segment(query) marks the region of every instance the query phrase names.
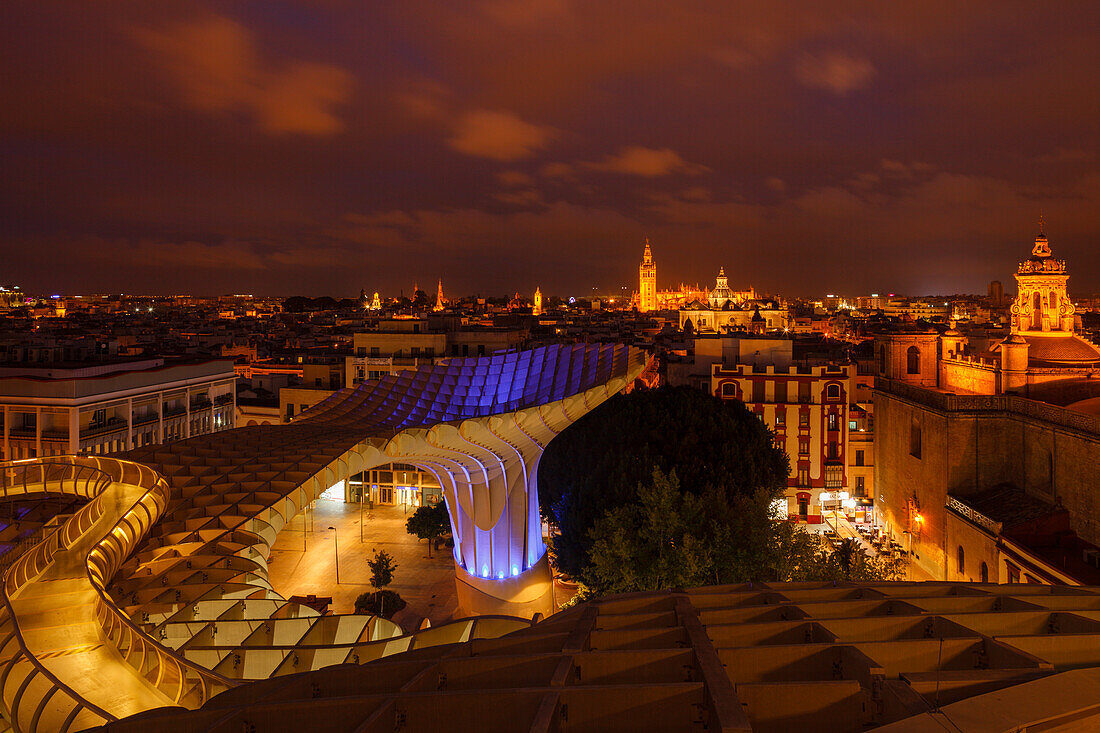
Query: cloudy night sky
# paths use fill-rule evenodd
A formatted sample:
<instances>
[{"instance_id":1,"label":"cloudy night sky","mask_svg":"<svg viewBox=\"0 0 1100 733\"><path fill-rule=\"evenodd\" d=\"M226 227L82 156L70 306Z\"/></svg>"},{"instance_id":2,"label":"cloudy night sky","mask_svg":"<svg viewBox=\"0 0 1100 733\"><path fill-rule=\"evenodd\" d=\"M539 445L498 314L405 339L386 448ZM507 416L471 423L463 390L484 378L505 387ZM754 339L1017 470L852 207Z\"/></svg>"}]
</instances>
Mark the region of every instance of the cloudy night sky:
<instances>
[{"instance_id":1,"label":"cloudy night sky","mask_svg":"<svg viewBox=\"0 0 1100 733\"><path fill-rule=\"evenodd\" d=\"M635 287L643 237L653 242L660 286L709 282L723 264L733 285L781 294L983 292L991 278L1009 283L1017 261L1027 255L1042 212L1054 254L1069 260L1071 293L1100 292L1100 83L1100 2L803 2L510 0L370 2L66 2L5 0L0 35L4 80L0 87L0 281L36 292L252 293L354 296L362 288L391 295L443 278L449 295L542 290L567 296Z\"/></svg>"}]
</instances>

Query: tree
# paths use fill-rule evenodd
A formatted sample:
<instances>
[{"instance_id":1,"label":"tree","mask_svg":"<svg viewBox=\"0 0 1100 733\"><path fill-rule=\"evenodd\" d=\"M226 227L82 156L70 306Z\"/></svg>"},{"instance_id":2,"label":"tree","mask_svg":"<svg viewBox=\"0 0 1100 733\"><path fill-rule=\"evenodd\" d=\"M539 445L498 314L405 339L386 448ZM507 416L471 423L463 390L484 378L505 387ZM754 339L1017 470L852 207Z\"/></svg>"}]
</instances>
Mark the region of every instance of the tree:
<instances>
[{"instance_id":1,"label":"tree","mask_svg":"<svg viewBox=\"0 0 1100 733\"><path fill-rule=\"evenodd\" d=\"M763 526L771 503L784 490L789 469L786 455L773 446L773 433L739 402L725 401L689 387L664 387L615 396L568 427L549 444L540 462L538 484L542 514L555 523L560 531L553 544L554 559L561 572L578 579L589 562L593 538L589 533L606 512L638 502L639 486L652 484L654 468L669 476L675 471L682 491L698 496L714 495L711 510L731 517L742 501L753 510L752 520ZM745 544L734 534L737 544Z\"/></svg>"},{"instance_id":2,"label":"tree","mask_svg":"<svg viewBox=\"0 0 1100 733\"><path fill-rule=\"evenodd\" d=\"M378 599L379 615L384 615L385 587L393 581L394 573L398 567L390 554L383 550L379 550L372 560L368 560L368 565L371 570L370 585L376 589L375 595Z\"/></svg>"},{"instance_id":3,"label":"tree","mask_svg":"<svg viewBox=\"0 0 1100 733\"><path fill-rule=\"evenodd\" d=\"M681 492L676 473L666 476L658 469L654 469L651 482L638 487L638 502L609 510L590 531L592 542L590 564L582 571L585 585L600 592L613 593L692 586L707 583L709 569L713 562L707 535L706 504L702 498Z\"/></svg>"},{"instance_id":4,"label":"tree","mask_svg":"<svg viewBox=\"0 0 1100 733\"><path fill-rule=\"evenodd\" d=\"M412 300L412 305L417 308L427 307L430 303L427 294L422 290L417 289L414 293Z\"/></svg>"},{"instance_id":5,"label":"tree","mask_svg":"<svg viewBox=\"0 0 1100 733\"><path fill-rule=\"evenodd\" d=\"M431 506L421 506L409 517L406 523L407 533L414 535L421 539L428 539L428 557L431 558L432 546L436 540L448 532L450 525L445 503L441 501Z\"/></svg>"}]
</instances>

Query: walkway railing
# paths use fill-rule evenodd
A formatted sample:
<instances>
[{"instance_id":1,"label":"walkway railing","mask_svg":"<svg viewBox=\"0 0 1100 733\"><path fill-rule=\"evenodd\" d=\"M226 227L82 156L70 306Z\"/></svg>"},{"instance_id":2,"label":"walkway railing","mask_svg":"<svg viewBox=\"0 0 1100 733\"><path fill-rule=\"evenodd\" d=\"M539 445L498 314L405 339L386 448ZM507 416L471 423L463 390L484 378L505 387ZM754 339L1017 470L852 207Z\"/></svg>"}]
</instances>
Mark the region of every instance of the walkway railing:
<instances>
[{"instance_id":1,"label":"walkway railing","mask_svg":"<svg viewBox=\"0 0 1100 733\"><path fill-rule=\"evenodd\" d=\"M102 463L115 463L123 474L136 471L137 477L121 475L118 480L149 488L118 520L89 553L86 561L89 580L97 592L95 612L103 631L128 664L176 704L195 709L213 696L239 683L233 681L185 659L160 644L135 624L129 616L116 605L107 592L106 585L159 518L169 503L170 488L163 478L147 467L114 459L90 459Z\"/></svg>"},{"instance_id":2,"label":"walkway railing","mask_svg":"<svg viewBox=\"0 0 1100 733\"><path fill-rule=\"evenodd\" d=\"M188 661L156 642L121 610L106 592L106 584L167 507L170 490L163 478L145 466L115 459L61 457L44 462L0 464L0 490L5 498L37 493L65 493L91 498L90 502L12 564L5 574L0 598L12 627L10 635L20 648L0 673L0 690L5 689L6 678L19 660L25 659L35 668L18 689L7 712L14 724L20 715L20 704L30 688L42 695L35 706L31 726L18 729L35 730L43 710L59 692L69 698L73 707L64 724L67 731L82 710L88 710L108 721L116 718L83 699L77 692L57 679L27 648L20 633L9 598L46 570L58 551L72 547L104 514L104 494L115 481L145 488L143 495L118 519L88 553L86 560L88 578L96 593L93 610L107 640L116 648L127 663L173 703L195 709L213 696L238 683ZM37 676L49 681L53 688L44 690L30 682Z\"/></svg>"}]
</instances>

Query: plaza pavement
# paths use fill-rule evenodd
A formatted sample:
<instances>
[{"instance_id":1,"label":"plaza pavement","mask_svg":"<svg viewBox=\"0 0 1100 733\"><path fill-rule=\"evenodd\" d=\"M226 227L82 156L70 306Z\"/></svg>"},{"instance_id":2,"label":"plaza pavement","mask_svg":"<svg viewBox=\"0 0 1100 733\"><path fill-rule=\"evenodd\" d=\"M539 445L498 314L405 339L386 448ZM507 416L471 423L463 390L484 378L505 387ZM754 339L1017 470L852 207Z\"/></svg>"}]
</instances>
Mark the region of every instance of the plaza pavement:
<instances>
[{"instance_id":1,"label":"plaza pavement","mask_svg":"<svg viewBox=\"0 0 1100 733\"><path fill-rule=\"evenodd\" d=\"M415 630L425 616L435 625L455 617L457 608L453 558L449 549L432 550L432 560L427 558L427 543L406 532L405 523L412 510L406 513L401 506L377 506L363 512L363 542L360 542L360 505L319 497L311 511L299 513L278 536L269 557L269 580L282 596L303 595L333 596L332 613L352 613L356 596L373 590L369 584L370 572L367 561L378 550L384 550L393 556L397 565L393 583L387 587L400 595L409 605L393 619L407 630ZM338 534L340 584L336 585L333 532L329 526L335 527ZM305 528L305 553L303 549L303 524Z\"/></svg>"}]
</instances>

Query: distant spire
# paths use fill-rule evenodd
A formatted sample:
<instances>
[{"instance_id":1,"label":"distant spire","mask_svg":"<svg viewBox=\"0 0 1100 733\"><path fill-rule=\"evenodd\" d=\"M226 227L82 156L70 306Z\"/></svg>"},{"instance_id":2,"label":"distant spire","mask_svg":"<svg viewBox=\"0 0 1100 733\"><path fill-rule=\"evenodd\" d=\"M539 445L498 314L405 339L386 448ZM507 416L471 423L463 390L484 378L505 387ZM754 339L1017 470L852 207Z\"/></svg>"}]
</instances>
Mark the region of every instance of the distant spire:
<instances>
[{"instance_id":1,"label":"distant spire","mask_svg":"<svg viewBox=\"0 0 1100 733\"><path fill-rule=\"evenodd\" d=\"M1039 228L1040 230L1039 235L1044 237L1044 225L1045 221L1042 212L1039 217Z\"/></svg>"}]
</instances>

